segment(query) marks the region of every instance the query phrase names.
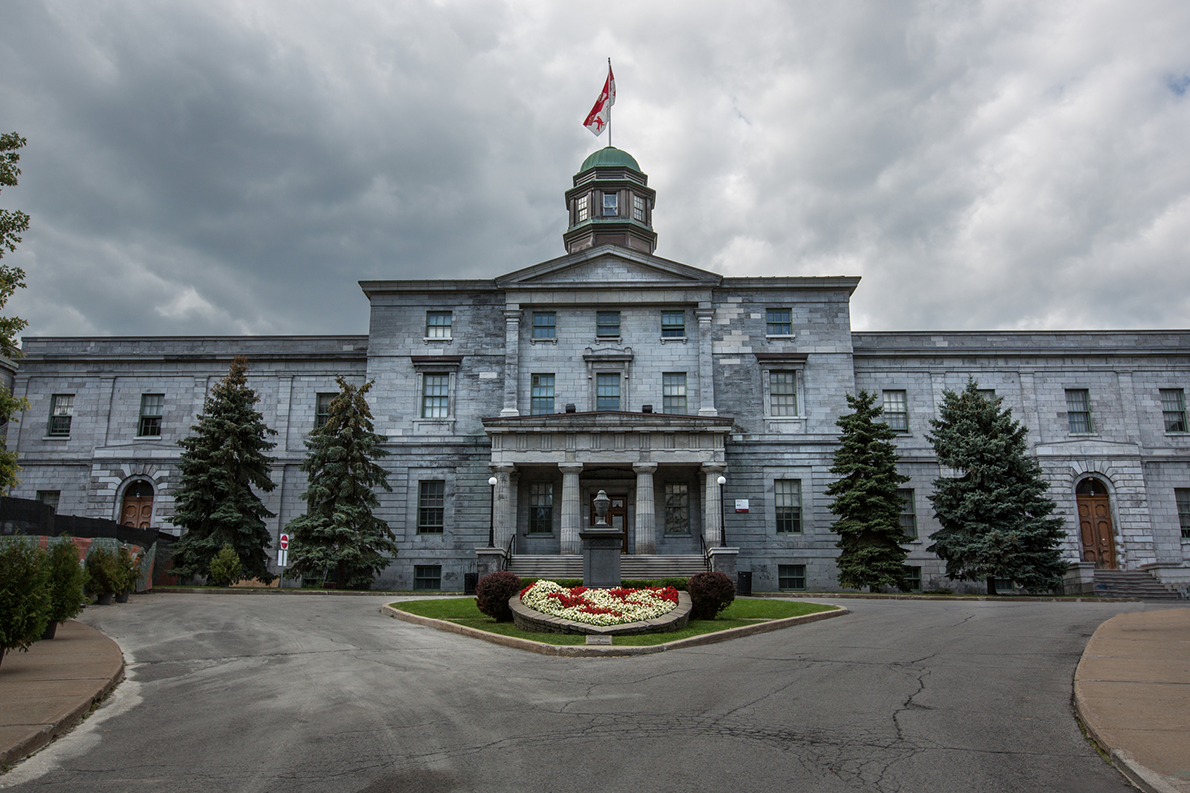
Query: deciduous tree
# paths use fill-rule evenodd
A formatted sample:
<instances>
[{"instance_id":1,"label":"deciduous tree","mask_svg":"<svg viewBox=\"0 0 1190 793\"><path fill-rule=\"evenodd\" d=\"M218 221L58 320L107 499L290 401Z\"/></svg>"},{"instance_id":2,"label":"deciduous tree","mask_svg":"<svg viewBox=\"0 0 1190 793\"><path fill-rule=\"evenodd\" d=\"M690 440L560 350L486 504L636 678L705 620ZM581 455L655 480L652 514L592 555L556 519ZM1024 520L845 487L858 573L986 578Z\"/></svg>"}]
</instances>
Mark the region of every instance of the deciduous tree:
<instances>
[{"instance_id":1,"label":"deciduous tree","mask_svg":"<svg viewBox=\"0 0 1190 793\"><path fill-rule=\"evenodd\" d=\"M928 550L945 560L947 576L953 580L986 580L988 594L995 594L995 578L1011 579L1031 591L1049 590L1059 586L1067 565L1061 558L1062 520L1050 517L1056 505L1046 494L1048 489L1038 462L1028 454L1027 429L1012 418L1011 410L1002 407L1002 399L982 396L973 378L962 392L944 391L938 419L930 421L933 430L929 437L941 465L956 471L959 476L937 478L930 498L941 526Z\"/></svg>"},{"instance_id":2,"label":"deciduous tree","mask_svg":"<svg viewBox=\"0 0 1190 793\"><path fill-rule=\"evenodd\" d=\"M27 141L14 132L0 134L0 188L15 186L21 171L18 165L20 159L19 150ZM21 242L21 234L29 228L29 216L21 211L0 209L0 260L6 252L15 252L17 243ZM22 355L17 343L17 334L27 326L26 321L17 317L0 316L0 355L15 359ZM0 310L4 307L16 290L25 286L25 274L21 268L0 263ZM6 490L18 484L17 473L19 469L16 452L7 450L5 439L0 436L0 489ZM29 408L25 398L15 398L9 389L0 387L0 429L7 421L16 421L17 414Z\"/></svg>"},{"instance_id":3,"label":"deciduous tree","mask_svg":"<svg viewBox=\"0 0 1190 793\"><path fill-rule=\"evenodd\" d=\"M842 550L837 560L839 583L845 587L903 586L906 572L904 564L907 552L902 543L908 542L900 523L902 503L898 490L900 484L910 479L896 471L895 432L885 424L875 420L883 413L883 406L875 406L877 395L862 390L856 395L845 395L852 413L842 416L836 423L842 430L831 473L838 477L825 491L834 498L829 509L839 517L831 529L841 536L836 545Z\"/></svg>"}]
</instances>

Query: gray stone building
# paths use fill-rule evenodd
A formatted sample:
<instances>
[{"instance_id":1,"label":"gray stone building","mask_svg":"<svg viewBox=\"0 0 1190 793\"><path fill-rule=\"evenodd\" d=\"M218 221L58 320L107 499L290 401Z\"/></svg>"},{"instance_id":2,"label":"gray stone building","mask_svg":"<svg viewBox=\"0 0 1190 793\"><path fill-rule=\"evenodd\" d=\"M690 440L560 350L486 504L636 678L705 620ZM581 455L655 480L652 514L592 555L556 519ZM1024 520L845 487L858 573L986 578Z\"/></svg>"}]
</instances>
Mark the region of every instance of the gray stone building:
<instances>
[{"instance_id":1,"label":"gray stone building","mask_svg":"<svg viewBox=\"0 0 1190 793\"><path fill-rule=\"evenodd\" d=\"M267 424L278 431L273 493L264 495L277 533L304 509L303 440L324 414L337 377L376 382L370 395L377 431L386 436L392 493L381 493L380 513L397 535L401 551L379 583L401 589L460 589L463 575L507 563L524 573L580 571L578 532L593 522L592 498L602 489L613 499L608 519L623 530L626 576L716 568L751 573L755 590L836 589L835 540L825 492L846 394L862 388L882 393L906 474L904 526L914 536L909 561L917 587L944 586L942 562L925 550L936 527L927 497L940 470L925 436L944 389L962 389L970 376L1002 398L1026 427L1067 526L1066 557L1075 565L1072 580L1089 579L1093 568L1144 570L1177 587L1190 583L1190 445L1184 397L1190 374L1190 331L1076 332L852 332L848 305L858 277L730 278L658 257L652 222L655 194L634 158L608 147L587 158L566 194L565 256L487 280L362 281L371 309L367 337L27 338L13 387L31 408L7 434L25 469L14 495L54 502L60 511L170 529L179 447L211 384L225 374L232 355L245 354Z\"/></svg>"}]
</instances>

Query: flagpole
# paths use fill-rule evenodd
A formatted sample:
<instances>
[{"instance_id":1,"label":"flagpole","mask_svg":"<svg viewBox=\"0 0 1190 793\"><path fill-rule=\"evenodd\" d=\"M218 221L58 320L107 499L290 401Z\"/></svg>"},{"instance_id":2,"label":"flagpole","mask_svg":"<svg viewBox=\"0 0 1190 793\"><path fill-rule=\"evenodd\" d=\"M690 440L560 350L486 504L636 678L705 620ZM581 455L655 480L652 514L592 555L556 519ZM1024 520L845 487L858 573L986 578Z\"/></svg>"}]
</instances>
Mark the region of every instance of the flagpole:
<instances>
[{"instance_id":1,"label":"flagpole","mask_svg":"<svg viewBox=\"0 0 1190 793\"><path fill-rule=\"evenodd\" d=\"M609 135L608 142L608 147L612 147L612 95L610 89L607 97L608 107L608 131ZM608 57L609 72L608 79L609 90L611 87L611 81L612 70L610 57Z\"/></svg>"}]
</instances>

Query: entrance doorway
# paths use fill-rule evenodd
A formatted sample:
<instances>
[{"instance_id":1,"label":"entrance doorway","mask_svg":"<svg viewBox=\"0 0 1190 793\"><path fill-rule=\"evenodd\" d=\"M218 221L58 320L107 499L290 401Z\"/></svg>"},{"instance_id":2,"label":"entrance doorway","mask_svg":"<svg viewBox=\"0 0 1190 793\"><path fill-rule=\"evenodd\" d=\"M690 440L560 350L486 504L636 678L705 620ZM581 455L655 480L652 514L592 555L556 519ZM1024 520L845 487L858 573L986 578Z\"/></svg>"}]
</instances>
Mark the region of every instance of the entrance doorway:
<instances>
[{"instance_id":1,"label":"entrance doorway","mask_svg":"<svg viewBox=\"0 0 1190 793\"><path fill-rule=\"evenodd\" d=\"M628 540L626 528L627 506L627 497L623 495L607 494L610 501L606 518L608 524L622 533L622 553L626 554L628 550ZM590 500L590 526L596 526L597 518L594 504L595 496L593 495Z\"/></svg>"},{"instance_id":2,"label":"entrance doorway","mask_svg":"<svg viewBox=\"0 0 1190 793\"><path fill-rule=\"evenodd\" d=\"M1105 484L1098 479L1090 478L1079 483L1076 489L1076 498L1079 520L1083 562L1094 562L1096 569L1117 569L1110 504L1110 498Z\"/></svg>"},{"instance_id":3,"label":"entrance doorway","mask_svg":"<svg viewBox=\"0 0 1190 793\"><path fill-rule=\"evenodd\" d=\"M138 481L131 484L125 491L120 520L121 525L137 528L150 528L152 518L154 491L152 486L148 482Z\"/></svg>"}]
</instances>

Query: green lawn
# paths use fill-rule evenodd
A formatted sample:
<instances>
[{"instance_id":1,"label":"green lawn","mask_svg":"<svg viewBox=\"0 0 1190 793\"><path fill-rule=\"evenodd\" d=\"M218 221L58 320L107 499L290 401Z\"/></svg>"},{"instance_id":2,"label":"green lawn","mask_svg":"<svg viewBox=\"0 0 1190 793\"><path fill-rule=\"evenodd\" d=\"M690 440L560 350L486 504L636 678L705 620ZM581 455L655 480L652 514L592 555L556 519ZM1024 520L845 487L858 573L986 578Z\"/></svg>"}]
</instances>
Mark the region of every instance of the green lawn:
<instances>
[{"instance_id":1,"label":"green lawn","mask_svg":"<svg viewBox=\"0 0 1190 793\"><path fill-rule=\"evenodd\" d=\"M832 606L818 604L767 599L738 598L715 620L691 620L685 629L673 632L613 637L613 644L621 646L649 646L772 620L831 610ZM458 598L397 602L389 604L395 609L426 617L444 620L493 633L557 645L584 645L586 640L584 635L539 633L523 631L510 622L499 623L479 611L473 598Z\"/></svg>"}]
</instances>

